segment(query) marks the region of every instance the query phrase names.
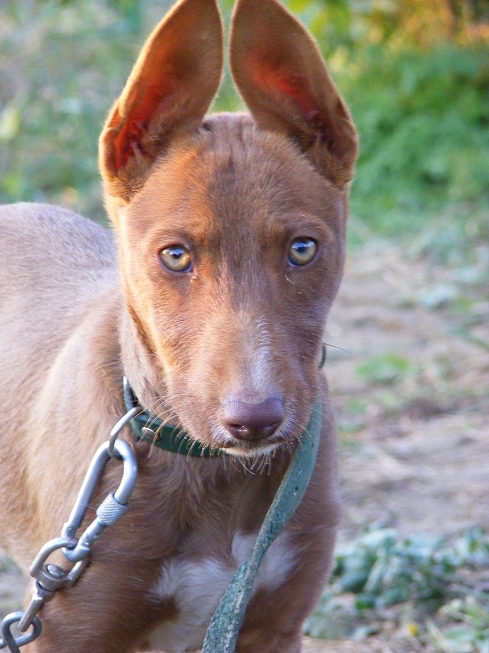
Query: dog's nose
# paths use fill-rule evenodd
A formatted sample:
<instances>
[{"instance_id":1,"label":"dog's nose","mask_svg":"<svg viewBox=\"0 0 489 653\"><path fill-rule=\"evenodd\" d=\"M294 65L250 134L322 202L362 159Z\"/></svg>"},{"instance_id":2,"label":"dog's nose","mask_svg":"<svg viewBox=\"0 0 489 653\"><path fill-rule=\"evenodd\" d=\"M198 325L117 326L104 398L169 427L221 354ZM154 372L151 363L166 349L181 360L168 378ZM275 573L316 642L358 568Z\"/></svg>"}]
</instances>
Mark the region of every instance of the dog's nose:
<instances>
[{"instance_id":1,"label":"dog's nose","mask_svg":"<svg viewBox=\"0 0 489 653\"><path fill-rule=\"evenodd\" d=\"M228 431L236 438L242 440L255 441L270 436L275 432L282 422L284 418L283 400L278 397L271 397L262 402L253 404L244 402L237 399L231 399L223 403L221 416L222 422Z\"/></svg>"}]
</instances>

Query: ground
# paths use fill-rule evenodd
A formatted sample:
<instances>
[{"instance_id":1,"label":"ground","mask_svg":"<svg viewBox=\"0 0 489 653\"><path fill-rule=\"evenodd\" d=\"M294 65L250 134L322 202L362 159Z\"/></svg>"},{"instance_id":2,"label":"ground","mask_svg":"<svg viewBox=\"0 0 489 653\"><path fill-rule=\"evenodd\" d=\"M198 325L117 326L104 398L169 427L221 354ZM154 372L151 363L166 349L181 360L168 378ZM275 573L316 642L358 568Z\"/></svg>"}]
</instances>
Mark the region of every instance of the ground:
<instances>
[{"instance_id":1,"label":"ground","mask_svg":"<svg viewBox=\"0 0 489 653\"><path fill-rule=\"evenodd\" d=\"M488 489L489 485L489 298L484 283L488 253L483 247L474 263L447 266L435 265L419 255L413 256L392 244L378 243L354 250L349 256L344 281L330 318L327 335L328 349L327 369L340 432L340 476L344 510L339 540L345 543L366 526L381 523L395 527L401 534L424 533L454 537L465 528L477 525L489 531ZM403 653L435 650L423 647L416 641L385 632L360 642L304 639L304 653ZM0 614L19 608L26 581L9 564L4 564L0 579Z\"/></svg>"},{"instance_id":2,"label":"ground","mask_svg":"<svg viewBox=\"0 0 489 653\"><path fill-rule=\"evenodd\" d=\"M424 260L411 260L395 247L375 246L357 252L349 261L343 285L329 322L328 340L343 349L329 348L328 374L340 430L341 453L340 472L345 511L342 536L346 536L359 526L377 521L392 524L405 534L416 532L452 534L472 525L489 526L487 505L489 482L489 297L476 268L451 268L430 265ZM472 279L472 285L456 281L461 278Z\"/></svg>"}]
</instances>

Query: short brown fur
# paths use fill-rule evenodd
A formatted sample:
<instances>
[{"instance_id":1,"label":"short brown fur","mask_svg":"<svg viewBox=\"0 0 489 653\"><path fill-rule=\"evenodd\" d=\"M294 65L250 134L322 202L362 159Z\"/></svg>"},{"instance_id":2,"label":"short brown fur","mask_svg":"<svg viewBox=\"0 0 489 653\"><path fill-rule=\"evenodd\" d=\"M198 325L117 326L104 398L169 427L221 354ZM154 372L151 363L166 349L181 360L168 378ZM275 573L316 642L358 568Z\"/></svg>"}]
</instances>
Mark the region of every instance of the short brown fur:
<instances>
[{"instance_id":1,"label":"short brown fur","mask_svg":"<svg viewBox=\"0 0 489 653\"><path fill-rule=\"evenodd\" d=\"M323 329L342 274L348 186L357 152L356 130L309 34L276 0L238 0L231 29L230 60L234 78L251 114L204 116L218 88L222 70L222 27L215 0L181 0L150 36L120 98L112 108L100 140L100 160L106 204L116 237L92 223L61 208L24 203L0 209L0 543L25 570L43 542L57 536L70 511L91 457L124 411L120 380L126 374L143 406L182 427L198 442L233 451L219 458L199 459L153 448L123 431L138 457L139 477L127 514L95 544L90 566L74 587L61 592L42 609L43 635L25 650L34 653L130 653L143 648L185 650L201 640L218 595L195 597L195 611L207 622L195 626L197 633L184 633L181 594L166 594L164 569L192 569L198 581L207 568L225 576L238 566L236 548L258 531L318 395L322 397L324 417L318 461L307 493L268 563L281 572L280 550L291 561L280 580L268 575L252 597L238 643L237 653L299 653L302 623L315 604L329 572L338 513L334 425L324 376L318 370ZM271 435L239 439L222 418L231 402L250 409L270 400L283 404L283 419ZM186 248L192 259L192 270L174 273L163 266L159 251L176 243ZM291 242L307 236L317 244L317 253L309 264L294 267L287 258ZM94 505L118 484L119 464L111 463L98 489Z\"/></svg>"}]
</instances>

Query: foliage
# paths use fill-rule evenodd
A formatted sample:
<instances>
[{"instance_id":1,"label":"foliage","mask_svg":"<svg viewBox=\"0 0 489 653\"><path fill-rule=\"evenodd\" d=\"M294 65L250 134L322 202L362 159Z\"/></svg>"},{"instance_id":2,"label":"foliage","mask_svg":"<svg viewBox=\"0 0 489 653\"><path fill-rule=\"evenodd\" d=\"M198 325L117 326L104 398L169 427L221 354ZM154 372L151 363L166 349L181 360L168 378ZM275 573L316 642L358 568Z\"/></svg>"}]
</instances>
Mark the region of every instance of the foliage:
<instances>
[{"instance_id":1,"label":"foliage","mask_svg":"<svg viewBox=\"0 0 489 653\"><path fill-rule=\"evenodd\" d=\"M430 538L420 535L402 539L394 529L380 527L367 532L352 543L338 549L331 581L332 586L310 618L306 630L312 636L366 636L372 631L371 624L382 618L382 611L397 605L403 605L412 622L408 631L411 636L416 635L424 642L428 641L449 653L489 652L489 586L478 581L477 576L489 564L489 541L480 530L471 530L451 546L441 538ZM348 620L345 616L345 595L352 595L354 619ZM338 622L343 624L343 633L338 628Z\"/></svg>"},{"instance_id":2,"label":"foliage","mask_svg":"<svg viewBox=\"0 0 489 653\"><path fill-rule=\"evenodd\" d=\"M77 5L69 3L8 2L1 10L0 73L0 197L1 201L32 200L67 204L100 218L103 214L100 205L97 174L97 137L104 114L117 94L128 71L127 61L133 57L136 47L135 26L122 5L116 12L109 3L88 2Z\"/></svg>"},{"instance_id":3,"label":"foliage","mask_svg":"<svg viewBox=\"0 0 489 653\"><path fill-rule=\"evenodd\" d=\"M395 354L385 353L366 361L357 368L357 373L362 379L382 385L389 385L399 380L407 374L410 368L410 364L408 360Z\"/></svg>"},{"instance_id":4,"label":"foliage","mask_svg":"<svg viewBox=\"0 0 489 653\"><path fill-rule=\"evenodd\" d=\"M462 49L451 45L422 55L416 50L389 51L384 48L373 48L361 53L362 61L358 63L357 54L350 65L355 74L344 84L361 137L361 152L352 193L352 212L367 222L374 231L390 235L402 231L419 231L427 224L427 217L442 213L450 205L455 206L453 218L462 221L489 202L489 58L487 49ZM475 230L480 231L483 227L478 225Z\"/></svg>"},{"instance_id":5,"label":"foliage","mask_svg":"<svg viewBox=\"0 0 489 653\"><path fill-rule=\"evenodd\" d=\"M478 0L462 11L463 0L388 0L384 2L343 0L286 0L286 4L314 32L334 77L349 103L360 131L361 149L357 176L352 189L352 241L378 234L391 235L422 230L438 219L444 240L454 246L489 238L489 117L489 36L484 32L488 0ZM72 0L7 0L0 4L0 201L39 200L64 204L96 218L103 219L97 169L97 138L105 115L123 85L143 40L170 4L172 0L87 0L81 4ZM214 108L219 111L241 109L228 75ZM228 24L233 0L220 0Z\"/></svg>"}]
</instances>

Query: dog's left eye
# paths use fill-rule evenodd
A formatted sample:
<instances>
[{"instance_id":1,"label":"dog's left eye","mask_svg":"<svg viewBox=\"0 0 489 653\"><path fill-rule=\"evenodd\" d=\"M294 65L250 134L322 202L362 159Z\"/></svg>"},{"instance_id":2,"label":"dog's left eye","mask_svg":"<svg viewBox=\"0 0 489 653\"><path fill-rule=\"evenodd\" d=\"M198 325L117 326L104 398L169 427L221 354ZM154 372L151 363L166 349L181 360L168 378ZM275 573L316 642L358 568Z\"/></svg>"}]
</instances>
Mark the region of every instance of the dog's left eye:
<instances>
[{"instance_id":1,"label":"dog's left eye","mask_svg":"<svg viewBox=\"0 0 489 653\"><path fill-rule=\"evenodd\" d=\"M164 266L171 271L176 272L190 272L192 269L192 262L190 254L184 246L180 245L171 245L160 251L160 258Z\"/></svg>"},{"instance_id":2,"label":"dog's left eye","mask_svg":"<svg viewBox=\"0 0 489 653\"><path fill-rule=\"evenodd\" d=\"M289 264L293 266L302 266L311 262L315 256L318 248L317 243L314 239L306 237L300 237L293 240L289 248L288 259Z\"/></svg>"}]
</instances>

